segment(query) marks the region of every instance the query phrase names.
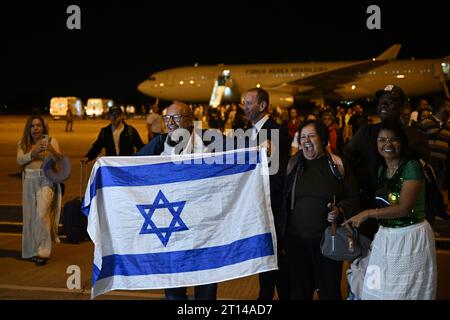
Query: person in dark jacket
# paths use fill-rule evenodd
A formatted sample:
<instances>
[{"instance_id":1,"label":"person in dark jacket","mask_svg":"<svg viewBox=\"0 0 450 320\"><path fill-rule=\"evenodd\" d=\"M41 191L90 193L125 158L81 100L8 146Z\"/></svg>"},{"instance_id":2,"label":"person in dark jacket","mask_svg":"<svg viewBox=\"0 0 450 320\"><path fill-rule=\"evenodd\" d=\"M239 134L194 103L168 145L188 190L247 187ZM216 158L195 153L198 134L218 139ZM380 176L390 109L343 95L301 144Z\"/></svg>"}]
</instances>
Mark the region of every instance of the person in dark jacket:
<instances>
[{"instance_id":1,"label":"person in dark jacket","mask_svg":"<svg viewBox=\"0 0 450 320\"><path fill-rule=\"evenodd\" d=\"M96 140L89 151L87 153L80 161L86 163L95 159L96 159L103 149L105 149L105 156L129 156L140 150L144 145L138 132L135 128L129 125L124 122L124 115L122 110L119 106L114 106L109 109L108 116L110 120L110 124L106 127L102 128Z\"/></svg>"},{"instance_id":2,"label":"person in dark jacket","mask_svg":"<svg viewBox=\"0 0 450 320\"><path fill-rule=\"evenodd\" d=\"M269 100L269 96L267 92L260 88L255 88L249 90L245 95L243 108L247 117L253 125L254 135L253 139L256 139L256 144L260 146L266 146L272 160L270 164L270 195L271 205L275 223L275 228L277 229L277 222L282 201L282 193L287 165L290 149L290 140L286 128L279 126L268 114ZM280 299L287 299L288 295L288 291L287 280L283 272L283 267L284 261L282 249L280 245L282 240L278 238L279 230L277 230L277 234L279 271L271 271L258 274L260 287L258 300L272 300L275 292L276 288Z\"/></svg>"},{"instance_id":3,"label":"person in dark jacket","mask_svg":"<svg viewBox=\"0 0 450 320\"><path fill-rule=\"evenodd\" d=\"M289 161L288 175L283 193L283 204L280 216L279 230L284 239L289 281L289 299L296 300L312 300L314 292L318 290L320 300L341 300L341 292L342 262L332 260L322 255L320 245L323 234L330 222L341 221L354 215L359 207L359 190L354 177L350 169L338 156L329 154L326 149L328 144L329 134L328 128L322 123L316 120L306 122L299 127L299 142L302 147L298 154Z\"/></svg>"}]
</instances>

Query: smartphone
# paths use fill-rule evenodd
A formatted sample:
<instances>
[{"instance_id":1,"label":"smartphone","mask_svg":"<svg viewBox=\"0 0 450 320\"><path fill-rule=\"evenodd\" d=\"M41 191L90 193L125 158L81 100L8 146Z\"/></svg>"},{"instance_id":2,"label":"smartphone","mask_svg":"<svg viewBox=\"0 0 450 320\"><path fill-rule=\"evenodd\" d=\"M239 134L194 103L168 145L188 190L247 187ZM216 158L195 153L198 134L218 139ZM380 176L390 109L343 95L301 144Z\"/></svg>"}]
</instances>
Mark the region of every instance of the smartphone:
<instances>
[{"instance_id":1,"label":"smartphone","mask_svg":"<svg viewBox=\"0 0 450 320\"><path fill-rule=\"evenodd\" d=\"M45 145L47 147L49 141L49 137L48 134L44 134L41 136L41 140Z\"/></svg>"}]
</instances>

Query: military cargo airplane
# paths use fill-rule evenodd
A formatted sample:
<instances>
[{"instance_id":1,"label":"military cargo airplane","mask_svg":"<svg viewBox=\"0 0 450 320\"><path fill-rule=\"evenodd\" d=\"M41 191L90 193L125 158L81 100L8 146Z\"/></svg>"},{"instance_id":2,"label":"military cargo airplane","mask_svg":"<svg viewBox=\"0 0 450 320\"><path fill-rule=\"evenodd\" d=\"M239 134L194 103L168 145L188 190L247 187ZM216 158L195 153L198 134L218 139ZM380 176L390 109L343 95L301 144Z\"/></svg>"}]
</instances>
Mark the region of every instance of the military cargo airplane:
<instances>
[{"instance_id":1,"label":"military cargo airplane","mask_svg":"<svg viewBox=\"0 0 450 320\"><path fill-rule=\"evenodd\" d=\"M231 65L201 66L190 66L167 69L150 75L148 79L138 85L138 90L146 95L167 100L179 100L189 102L207 102L214 107L224 101L240 101L242 94L252 87L261 87L269 92L272 105L287 107L293 104L294 98L313 101L319 104L325 99L344 100L351 100L372 97L377 90L384 87L388 84L395 84L401 87L408 96L419 96L443 90L448 98L448 89L450 56L442 59L422 59L396 60L401 44L395 44L373 59L358 61L261 64Z\"/></svg>"}]
</instances>

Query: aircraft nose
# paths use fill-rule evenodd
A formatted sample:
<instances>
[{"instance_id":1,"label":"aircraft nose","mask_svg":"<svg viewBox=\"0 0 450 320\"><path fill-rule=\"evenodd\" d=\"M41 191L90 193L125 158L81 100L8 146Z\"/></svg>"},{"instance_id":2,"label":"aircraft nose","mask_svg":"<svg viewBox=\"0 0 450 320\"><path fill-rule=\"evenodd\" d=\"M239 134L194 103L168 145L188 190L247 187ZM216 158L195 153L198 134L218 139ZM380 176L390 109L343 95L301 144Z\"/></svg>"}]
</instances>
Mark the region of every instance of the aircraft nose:
<instances>
[{"instance_id":1,"label":"aircraft nose","mask_svg":"<svg viewBox=\"0 0 450 320\"><path fill-rule=\"evenodd\" d=\"M153 86L151 81L147 80L145 80L138 85L138 89L141 93L145 94L150 95L153 93Z\"/></svg>"}]
</instances>

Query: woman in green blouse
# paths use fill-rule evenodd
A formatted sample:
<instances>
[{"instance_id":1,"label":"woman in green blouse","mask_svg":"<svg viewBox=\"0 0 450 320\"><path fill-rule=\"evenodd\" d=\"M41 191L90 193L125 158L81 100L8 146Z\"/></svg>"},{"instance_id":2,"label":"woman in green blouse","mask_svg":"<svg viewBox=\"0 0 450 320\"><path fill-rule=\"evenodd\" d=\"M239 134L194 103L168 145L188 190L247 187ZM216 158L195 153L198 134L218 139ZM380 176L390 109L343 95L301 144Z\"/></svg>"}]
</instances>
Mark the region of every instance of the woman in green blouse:
<instances>
[{"instance_id":1,"label":"woman in green blouse","mask_svg":"<svg viewBox=\"0 0 450 320\"><path fill-rule=\"evenodd\" d=\"M435 245L434 237L431 227L425 219L425 186L422 168L419 162L408 155L408 141L402 129L394 124L384 123L380 128L377 139L378 153L384 158L384 163L380 168L378 178L378 190L384 190L386 206L382 208L364 210L346 222L358 227L369 218L374 218L378 219L380 226L372 244L372 250L368 267L366 272L362 296L363 299L385 299L389 300L408 299L435 299L436 294L437 276Z\"/></svg>"}]
</instances>

